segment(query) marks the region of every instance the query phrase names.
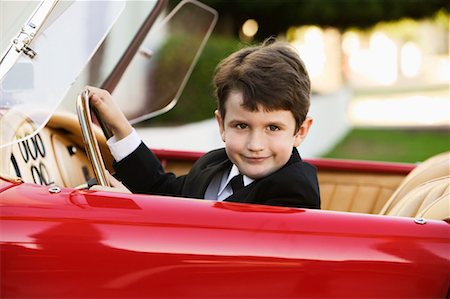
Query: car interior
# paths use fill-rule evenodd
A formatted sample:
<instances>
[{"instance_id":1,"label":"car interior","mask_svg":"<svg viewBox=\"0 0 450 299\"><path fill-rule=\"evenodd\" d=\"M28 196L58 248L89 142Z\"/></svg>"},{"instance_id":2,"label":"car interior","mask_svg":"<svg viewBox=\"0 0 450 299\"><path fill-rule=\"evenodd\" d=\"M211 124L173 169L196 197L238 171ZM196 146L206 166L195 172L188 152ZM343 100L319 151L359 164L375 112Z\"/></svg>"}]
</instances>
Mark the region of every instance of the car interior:
<instances>
[{"instance_id":1,"label":"car interior","mask_svg":"<svg viewBox=\"0 0 450 299\"><path fill-rule=\"evenodd\" d=\"M336 168L318 167L318 176L321 195L322 209L327 210L396 216L445 220L450 220L450 151L432 157L421 163L408 174L383 172L373 172L366 170L347 170ZM53 115L45 128L29 139L1 148L0 151L2 162L0 171L2 178L43 185L76 188L86 187L86 181L94 177L92 167L86 152L77 115L59 112ZM188 172L196 157L169 157L162 155L158 156L166 170L179 175ZM33 129L32 124L26 120L16 122L15 128L2 128L2 138L18 139ZM99 126L94 126L94 131L107 169L112 172L112 158L106 145L106 140Z\"/></svg>"}]
</instances>

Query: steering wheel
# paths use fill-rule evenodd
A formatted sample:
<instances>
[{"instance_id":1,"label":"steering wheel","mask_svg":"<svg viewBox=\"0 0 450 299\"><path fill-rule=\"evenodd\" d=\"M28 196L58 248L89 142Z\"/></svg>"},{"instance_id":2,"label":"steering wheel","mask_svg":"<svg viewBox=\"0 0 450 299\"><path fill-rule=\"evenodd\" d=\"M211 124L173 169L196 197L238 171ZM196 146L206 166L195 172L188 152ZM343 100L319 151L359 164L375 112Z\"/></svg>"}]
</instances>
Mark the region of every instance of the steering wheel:
<instances>
[{"instance_id":1,"label":"steering wheel","mask_svg":"<svg viewBox=\"0 0 450 299\"><path fill-rule=\"evenodd\" d=\"M110 187L109 181L106 175L106 170L104 162L99 147L98 142L94 133L90 110L89 99L88 94L88 90L84 89L86 90L82 90L78 97L76 106L77 110L78 118L80 124L83 140L88 158L92 166L96 180L98 185Z\"/></svg>"}]
</instances>

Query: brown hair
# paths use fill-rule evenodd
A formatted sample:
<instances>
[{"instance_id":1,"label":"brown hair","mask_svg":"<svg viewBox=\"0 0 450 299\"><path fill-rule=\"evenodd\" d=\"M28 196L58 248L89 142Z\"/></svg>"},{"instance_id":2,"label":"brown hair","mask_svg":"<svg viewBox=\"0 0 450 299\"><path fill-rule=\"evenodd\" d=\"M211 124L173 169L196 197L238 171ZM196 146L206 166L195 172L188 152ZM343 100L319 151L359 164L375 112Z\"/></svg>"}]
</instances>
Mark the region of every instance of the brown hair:
<instances>
[{"instance_id":1,"label":"brown hair","mask_svg":"<svg viewBox=\"0 0 450 299\"><path fill-rule=\"evenodd\" d=\"M243 93L243 107L251 111L258 111L260 106L267 111L282 110L291 111L296 122L296 132L300 127L307 115L310 104L310 79L303 63L295 49L286 42L265 41L262 45L242 49L232 54L220 62L216 69L213 81L218 108L221 116L225 119L225 103L231 91L239 91Z\"/></svg>"}]
</instances>

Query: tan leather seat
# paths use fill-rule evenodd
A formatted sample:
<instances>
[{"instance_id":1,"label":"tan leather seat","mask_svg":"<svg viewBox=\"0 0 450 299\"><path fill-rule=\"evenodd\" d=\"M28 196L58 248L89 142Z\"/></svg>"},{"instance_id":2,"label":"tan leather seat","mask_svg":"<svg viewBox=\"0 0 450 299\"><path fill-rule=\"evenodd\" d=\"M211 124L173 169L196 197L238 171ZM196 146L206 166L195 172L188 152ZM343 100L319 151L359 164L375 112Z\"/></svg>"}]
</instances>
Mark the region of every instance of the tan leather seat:
<instances>
[{"instance_id":1,"label":"tan leather seat","mask_svg":"<svg viewBox=\"0 0 450 299\"><path fill-rule=\"evenodd\" d=\"M450 199L448 195L450 192L450 176L444 176L424 183L411 190L400 200L395 205L387 214L391 216L418 217L422 217L426 214L426 218L441 220L449 217L450 211L447 209L442 211L436 210L441 207L448 206Z\"/></svg>"},{"instance_id":2,"label":"tan leather seat","mask_svg":"<svg viewBox=\"0 0 450 299\"><path fill-rule=\"evenodd\" d=\"M417 214L416 217L420 217L428 219L446 220L449 221L450 219L450 193L445 193L440 197Z\"/></svg>"},{"instance_id":3,"label":"tan leather seat","mask_svg":"<svg viewBox=\"0 0 450 299\"><path fill-rule=\"evenodd\" d=\"M379 214L388 215L390 212L404 196L414 188L419 185L425 182L441 177L450 175L450 152L445 152L429 158L420 164L412 171L407 175L400 185L392 195L380 211Z\"/></svg>"}]
</instances>

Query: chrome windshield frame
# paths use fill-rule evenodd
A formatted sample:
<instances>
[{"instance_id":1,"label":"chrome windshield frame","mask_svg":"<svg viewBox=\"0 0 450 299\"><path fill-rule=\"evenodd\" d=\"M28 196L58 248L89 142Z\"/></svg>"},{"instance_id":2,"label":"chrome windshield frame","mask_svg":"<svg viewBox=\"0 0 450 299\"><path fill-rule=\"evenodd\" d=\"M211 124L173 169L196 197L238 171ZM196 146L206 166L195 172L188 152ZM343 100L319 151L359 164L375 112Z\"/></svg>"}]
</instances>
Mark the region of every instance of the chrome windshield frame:
<instances>
[{"instance_id":1,"label":"chrome windshield frame","mask_svg":"<svg viewBox=\"0 0 450 299\"><path fill-rule=\"evenodd\" d=\"M36 54L30 47L34 38L38 33L46 20L59 0L43 0L33 13L26 23L25 23L16 37L11 43L10 47L2 55L0 62L0 81L11 68L22 54L28 55L24 49L32 50L30 58L34 58Z\"/></svg>"}]
</instances>

